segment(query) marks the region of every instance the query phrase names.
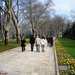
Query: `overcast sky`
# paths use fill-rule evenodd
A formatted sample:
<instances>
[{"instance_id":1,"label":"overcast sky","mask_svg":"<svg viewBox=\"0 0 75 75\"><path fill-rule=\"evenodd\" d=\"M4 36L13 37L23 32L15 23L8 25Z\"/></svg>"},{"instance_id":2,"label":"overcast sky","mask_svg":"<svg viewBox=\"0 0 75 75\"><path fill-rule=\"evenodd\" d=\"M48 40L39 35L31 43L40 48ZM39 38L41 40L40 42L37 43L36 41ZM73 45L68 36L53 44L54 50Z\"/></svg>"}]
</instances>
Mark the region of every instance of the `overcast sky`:
<instances>
[{"instance_id":1,"label":"overcast sky","mask_svg":"<svg viewBox=\"0 0 75 75\"><path fill-rule=\"evenodd\" d=\"M54 5L55 3L54 9L56 10L56 14L62 15L60 14L65 14L69 16L70 15L70 11L73 10L75 10L75 0L53 0Z\"/></svg>"},{"instance_id":2,"label":"overcast sky","mask_svg":"<svg viewBox=\"0 0 75 75\"><path fill-rule=\"evenodd\" d=\"M73 10L75 11L75 0L52 0L54 4L55 4L53 8L55 9L57 15L62 15L63 14L69 16L70 16L70 11ZM43 2L46 0L41 0Z\"/></svg>"}]
</instances>

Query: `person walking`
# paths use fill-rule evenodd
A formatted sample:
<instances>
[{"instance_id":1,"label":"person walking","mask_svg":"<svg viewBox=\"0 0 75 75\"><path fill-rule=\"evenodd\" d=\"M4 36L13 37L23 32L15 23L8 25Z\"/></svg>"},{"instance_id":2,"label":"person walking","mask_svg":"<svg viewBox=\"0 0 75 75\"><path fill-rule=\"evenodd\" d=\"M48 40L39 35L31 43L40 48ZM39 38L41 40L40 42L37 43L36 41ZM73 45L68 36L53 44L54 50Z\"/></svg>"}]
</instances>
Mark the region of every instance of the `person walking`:
<instances>
[{"instance_id":1,"label":"person walking","mask_svg":"<svg viewBox=\"0 0 75 75\"><path fill-rule=\"evenodd\" d=\"M50 40L50 47L54 46L53 45L53 37L51 35Z\"/></svg>"},{"instance_id":2,"label":"person walking","mask_svg":"<svg viewBox=\"0 0 75 75\"><path fill-rule=\"evenodd\" d=\"M51 46L53 46L53 35L51 38Z\"/></svg>"},{"instance_id":3,"label":"person walking","mask_svg":"<svg viewBox=\"0 0 75 75\"><path fill-rule=\"evenodd\" d=\"M35 39L34 35L31 35L30 40L31 47L31 51L33 51L35 40Z\"/></svg>"},{"instance_id":4,"label":"person walking","mask_svg":"<svg viewBox=\"0 0 75 75\"><path fill-rule=\"evenodd\" d=\"M41 40L38 35L35 40L36 47L36 51L39 52L40 52L40 42Z\"/></svg>"},{"instance_id":5,"label":"person walking","mask_svg":"<svg viewBox=\"0 0 75 75\"><path fill-rule=\"evenodd\" d=\"M45 52L44 47L45 49L46 41L44 37L42 37L41 42L40 40L42 52Z\"/></svg>"},{"instance_id":6,"label":"person walking","mask_svg":"<svg viewBox=\"0 0 75 75\"><path fill-rule=\"evenodd\" d=\"M48 35L47 40L48 46L50 46L50 37Z\"/></svg>"},{"instance_id":7,"label":"person walking","mask_svg":"<svg viewBox=\"0 0 75 75\"><path fill-rule=\"evenodd\" d=\"M22 52L25 51L25 47L26 39L25 41L24 37L22 37L21 42Z\"/></svg>"}]
</instances>

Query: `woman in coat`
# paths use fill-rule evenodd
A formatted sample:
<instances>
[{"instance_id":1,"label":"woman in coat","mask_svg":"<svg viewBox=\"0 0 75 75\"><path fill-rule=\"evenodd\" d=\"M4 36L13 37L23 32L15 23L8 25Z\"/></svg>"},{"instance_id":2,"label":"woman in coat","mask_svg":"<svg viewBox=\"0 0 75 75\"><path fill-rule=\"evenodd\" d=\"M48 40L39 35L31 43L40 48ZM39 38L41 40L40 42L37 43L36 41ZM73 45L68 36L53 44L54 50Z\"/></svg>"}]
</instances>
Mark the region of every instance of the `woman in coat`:
<instances>
[{"instance_id":1,"label":"woman in coat","mask_svg":"<svg viewBox=\"0 0 75 75\"><path fill-rule=\"evenodd\" d=\"M25 41L24 37L22 37L21 42L22 52L25 51L25 47L26 39Z\"/></svg>"}]
</instances>

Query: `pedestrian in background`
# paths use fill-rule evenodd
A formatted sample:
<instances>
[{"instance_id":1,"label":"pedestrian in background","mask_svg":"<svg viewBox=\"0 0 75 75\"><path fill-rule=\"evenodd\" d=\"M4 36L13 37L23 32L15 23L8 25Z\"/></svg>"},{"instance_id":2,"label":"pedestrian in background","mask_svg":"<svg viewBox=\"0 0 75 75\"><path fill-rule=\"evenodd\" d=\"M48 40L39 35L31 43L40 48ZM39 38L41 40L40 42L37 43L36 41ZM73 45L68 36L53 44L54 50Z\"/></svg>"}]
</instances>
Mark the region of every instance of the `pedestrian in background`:
<instances>
[{"instance_id":1,"label":"pedestrian in background","mask_svg":"<svg viewBox=\"0 0 75 75\"><path fill-rule=\"evenodd\" d=\"M21 42L22 52L25 51L25 45L26 41L24 37L24 35L21 40Z\"/></svg>"},{"instance_id":2,"label":"pedestrian in background","mask_svg":"<svg viewBox=\"0 0 75 75\"><path fill-rule=\"evenodd\" d=\"M51 35L50 40L50 47L54 46L53 45L53 37Z\"/></svg>"},{"instance_id":3,"label":"pedestrian in background","mask_svg":"<svg viewBox=\"0 0 75 75\"><path fill-rule=\"evenodd\" d=\"M50 37L48 35L47 40L47 45L50 46Z\"/></svg>"},{"instance_id":4,"label":"pedestrian in background","mask_svg":"<svg viewBox=\"0 0 75 75\"><path fill-rule=\"evenodd\" d=\"M31 50L32 51L33 51L35 40L35 39L34 35L31 35L30 38Z\"/></svg>"}]
</instances>

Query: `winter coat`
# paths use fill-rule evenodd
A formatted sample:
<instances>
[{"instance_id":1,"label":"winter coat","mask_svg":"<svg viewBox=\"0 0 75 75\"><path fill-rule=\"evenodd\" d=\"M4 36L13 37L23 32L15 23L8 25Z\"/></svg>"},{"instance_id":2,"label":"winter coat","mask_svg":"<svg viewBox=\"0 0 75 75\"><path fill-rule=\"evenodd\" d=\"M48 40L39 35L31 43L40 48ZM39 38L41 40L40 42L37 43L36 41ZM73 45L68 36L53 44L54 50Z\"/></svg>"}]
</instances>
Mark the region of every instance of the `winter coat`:
<instances>
[{"instance_id":1,"label":"winter coat","mask_svg":"<svg viewBox=\"0 0 75 75\"><path fill-rule=\"evenodd\" d=\"M21 47L22 47L26 46L24 45L26 42L26 40L21 40Z\"/></svg>"},{"instance_id":2,"label":"winter coat","mask_svg":"<svg viewBox=\"0 0 75 75\"><path fill-rule=\"evenodd\" d=\"M30 37L30 44L34 44L35 42L35 38L34 37Z\"/></svg>"},{"instance_id":3,"label":"winter coat","mask_svg":"<svg viewBox=\"0 0 75 75\"><path fill-rule=\"evenodd\" d=\"M41 39L40 44L42 45L46 45L46 40L45 39Z\"/></svg>"}]
</instances>

